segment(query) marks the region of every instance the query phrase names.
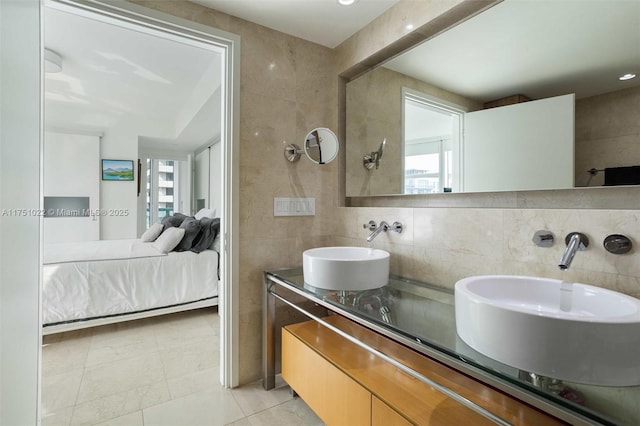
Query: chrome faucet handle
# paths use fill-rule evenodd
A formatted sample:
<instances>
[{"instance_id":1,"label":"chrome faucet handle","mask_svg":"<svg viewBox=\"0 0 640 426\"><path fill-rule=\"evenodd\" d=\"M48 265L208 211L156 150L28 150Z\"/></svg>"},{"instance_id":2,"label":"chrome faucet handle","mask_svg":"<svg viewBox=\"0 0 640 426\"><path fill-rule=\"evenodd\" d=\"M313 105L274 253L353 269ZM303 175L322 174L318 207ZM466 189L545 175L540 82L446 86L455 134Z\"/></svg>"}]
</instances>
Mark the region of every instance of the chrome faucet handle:
<instances>
[{"instance_id":1,"label":"chrome faucet handle","mask_svg":"<svg viewBox=\"0 0 640 426\"><path fill-rule=\"evenodd\" d=\"M550 247L554 245L555 237L551 231L543 230L539 230L534 233L532 240L537 246L542 247Z\"/></svg>"},{"instance_id":2,"label":"chrome faucet handle","mask_svg":"<svg viewBox=\"0 0 640 426\"><path fill-rule=\"evenodd\" d=\"M371 220L368 223L364 224L363 223L363 228L366 229L368 229L370 231L374 231L377 227L377 225L375 221Z\"/></svg>"},{"instance_id":3,"label":"chrome faucet handle","mask_svg":"<svg viewBox=\"0 0 640 426\"><path fill-rule=\"evenodd\" d=\"M631 240L627 237L623 235L619 234L613 234L606 237L603 243L605 249L609 252L615 254L624 254L629 252L632 248L632 244Z\"/></svg>"},{"instance_id":4,"label":"chrome faucet handle","mask_svg":"<svg viewBox=\"0 0 640 426\"><path fill-rule=\"evenodd\" d=\"M395 221L389 228L389 230L399 233L401 233L403 230L403 226L401 222Z\"/></svg>"}]
</instances>

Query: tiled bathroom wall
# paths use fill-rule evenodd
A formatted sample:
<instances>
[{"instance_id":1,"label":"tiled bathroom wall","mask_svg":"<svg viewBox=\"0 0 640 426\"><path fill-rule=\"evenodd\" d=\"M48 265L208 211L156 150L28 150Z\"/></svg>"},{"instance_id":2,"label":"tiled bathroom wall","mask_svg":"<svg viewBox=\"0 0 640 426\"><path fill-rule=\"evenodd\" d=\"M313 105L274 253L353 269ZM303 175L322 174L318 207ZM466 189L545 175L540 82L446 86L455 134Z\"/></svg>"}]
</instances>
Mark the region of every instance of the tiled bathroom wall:
<instances>
[{"instance_id":1,"label":"tiled bathroom wall","mask_svg":"<svg viewBox=\"0 0 640 426\"><path fill-rule=\"evenodd\" d=\"M443 194L433 197L387 197L352 199L349 205L362 207L338 208L341 226L335 234L335 245L366 245L367 232L361 225L371 220L401 221L406 227L402 234L388 233L378 236L372 246L387 249L392 255L391 273L452 288L458 279L476 274L516 274L544 276L588 283L640 297L640 256L636 250L626 255L614 255L605 251L603 241L608 234L624 234L631 238L636 247L640 247L640 214L636 201L640 192L637 188L593 189L589 190L537 191L526 193ZM412 22L421 34L427 34L433 23L466 13L473 2L449 2L435 17L431 14L442 2L432 2L428 6L402 0L392 9L336 49L337 64L345 70L353 68L356 61L361 61L404 41L398 28ZM585 118L575 131L580 143L604 143L605 134L615 134L629 146L629 140L638 141L637 121L634 114L621 113L609 123L597 123ZM591 241L589 248L577 254L569 271L561 272L557 266L565 246L564 239L566 234L575 231L586 233ZM612 100L592 99L579 103L580 114L586 118L594 107L614 108L614 104L637 104L637 90L611 94ZM548 230L555 234L556 242L552 248L539 248L531 241L536 230ZM364 44L365 35L376 43Z\"/></svg>"},{"instance_id":2,"label":"tiled bathroom wall","mask_svg":"<svg viewBox=\"0 0 640 426\"><path fill-rule=\"evenodd\" d=\"M400 143L403 133L402 113L404 101L403 88L414 90L422 94L455 104L470 111L483 109L483 104L411 77L383 67L379 67L349 82L346 91L346 139L348 143L345 147L347 164L356 166L346 167L346 195L351 196L363 196L401 193L403 189L402 157L405 153ZM361 165L363 155L378 149L383 135L388 139L383 154L386 173L371 173Z\"/></svg>"},{"instance_id":3,"label":"tiled bathroom wall","mask_svg":"<svg viewBox=\"0 0 640 426\"><path fill-rule=\"evenodd\" d=\"M603 241L606 236L613 233L625 234L640 245L640 211L635 210L462 208L341 208L340 231L334 242L338 245L368 246L365 240L369 232L361 226L370 220L391 222L400 221L405 227L401 234L390 232L380 234L370 245L391 252L391 273L413 279L452 288L457 280L471 275L488 274L511 274L541 276L591 284L640 297L640 253L636 250L624 255L614 255L604 250ZM566 246L564 240L566 234L574 231L583 232L590 238L590 246L585 250L577 253L569 270L562 272L557 266ZM548 248L537 247L531 239L536 230L549 230L555 235L555 244Z\"/></svg>"},{"instance_id":4,"label":"tiled bathroom wall","mask_svg":"<svg viewBox=\"0 0 640 426\"><path fill-rule=\"evenodd\" d=\"M337 125L337 80L332 73L334 57L332 50L183 0L133 0L137 4L241 36L240 115L240 260L240 384L249 383L259 378L261 370L263 270L290 267L301 264L301 253L304 249L327 244L328 240L324 235L335 214L334 190L337 186L337 161L321 167L312 163L304 156L296 163L288 163L284 156L284 146L290 142L302 146L307 132L316 127L327 127L335 130ZM273 217L273 197L315 197L316 215L307 217Z\"/></svg>"},{"instance_id":5,"label":"tiled bathroom wall","mask_svg":"<svg viewBox=\"0 0 640 426\"><path fill-rule=\"evenodd\" d=\"M453 0L403 0L337 48L333 50L232 17L183 0L133 0L137 4L237 34L241 36L240 151L240 382L245 383L258 379L261 369L262 271L269 269L301 266L303 249L325 245L364 245L367 233L361 225L369 220L401 221L406 227L402 234L381 234L372 244L392 252L392 273L450 287L461 277L479 274L512 273L560 277L611 288L640 297L639 254L615 256L604 251L601 240L609 233L627 233L640 248L640 213L636 210L611 210L607 192L600 198L591 196L590 205L602 204L596 209L571 209L572 200L579 202L580 195L564 197L551 191L542 191L524 198L512 194L456 194L441 206L443 198L406 200L401 198L380 201L388 207L342 207L339 162L320 167L303 158L292 165L285 161L282 150L287 142L301 144L307 132L317 126L338 129L338 76L347 70L351 73L389 48L398 49L397 43L409 45L419 36L406 28L412 23L421 33L443 27L466 9L476 9L492 2ZM316 197L316 215L308 217L273 217L273 197ZM564 234L581 230L591 238L592 244L587 251L578 253L570 270L562 275L556 265L562 253ZM546 249L536 247L530 240L537 229L548 229L556 235L556 245ZM637 197L637 189L623 194Z\"/></svg>"},{"instance_id":6,"label":"tiled bathroom wall","mask_svg":"<svg viewBox=\"0 0 640 426\"><path fill-rule=\"evenodd\" d=\"M575 111L576 118L575 135L575 186L593 186L604 185L604 175L602 171L593 176L586 172L593 168L602 170L607 167L632 166L640 164L640 123L637 112L640 108L640 87L633 87L577 100Z\"/></svg>"}]
</instances>

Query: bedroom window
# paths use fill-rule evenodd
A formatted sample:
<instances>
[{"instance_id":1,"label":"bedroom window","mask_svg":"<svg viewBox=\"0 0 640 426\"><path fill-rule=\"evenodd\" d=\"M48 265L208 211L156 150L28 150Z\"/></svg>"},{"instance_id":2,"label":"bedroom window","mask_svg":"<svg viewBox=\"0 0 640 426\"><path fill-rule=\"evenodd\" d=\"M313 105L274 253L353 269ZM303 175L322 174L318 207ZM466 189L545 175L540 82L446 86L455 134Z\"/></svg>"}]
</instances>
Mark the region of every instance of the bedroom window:
<instances>
[{"instance_id":1,"label":"bedroom window","mask_svg":"<svg viewBox=\"0 0 640 426\"><path fill-rule=\"evenodd\" d=\"M159 221L166 216L172 215L177 211L181 211L180 186L179 177L180 173L180 161L165 159L147 159L147 182L146 195L147 199L146 208L146 222L147 228Z\"/></svg>"}]
</instances>

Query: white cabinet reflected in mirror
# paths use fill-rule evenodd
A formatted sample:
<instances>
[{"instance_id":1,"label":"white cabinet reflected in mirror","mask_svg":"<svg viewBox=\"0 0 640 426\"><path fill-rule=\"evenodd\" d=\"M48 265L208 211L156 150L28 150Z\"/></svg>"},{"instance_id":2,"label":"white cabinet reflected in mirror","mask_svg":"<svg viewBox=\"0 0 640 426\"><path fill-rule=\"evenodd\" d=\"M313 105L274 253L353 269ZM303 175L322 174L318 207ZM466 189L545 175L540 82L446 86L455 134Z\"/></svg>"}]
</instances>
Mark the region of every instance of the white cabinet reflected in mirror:
<instances>
[{"instance_id":1,"label":"white cabinet reflected in mirror","mask_svg":"<svg viewBox=\"0 0 640 426\"><path fill-rule=\"evenodd\" d=\"M618 78L627 73L640 74L640 2L530 2L504 1L348 82L346 88L346 195L350 197L377 195L528 190L613 185L605 180L605 172L640 165L640 122L636 119L640 100L640 77L624 80ZM555 183L509 186L533 177L530 168L515 179L500 177L504 185L498 187L464 186L464 167L477 167L464 148L465 116L470 112L518 108L530 103L575 94L573 136L563 153L549 152L549 158L566 155L555 168L571 168L568 180L564 169L562 179ZM423 98L462 109L462 133L441 130L450 122L435 123L425 117L430 105ZM376 147L386 137L385 159L378 169L362 170L362 156ZM546 129L546 118L530 118L539 123L529 130L530 142L523 145L531 148L532 140L546 140L550 137L538 132ZM513 148L509 141L503 141L502 148L493 147L505 165L512 160L506 157L505 147ZM419 123L429 123L417 137L412 121ZM617 180L625 184L640 184L640 167L636 167L638 180ZM419 156L428 157L430 162L415 163ZM523 139L522 135L510 134L512 141ZM461 149L456 153L456 143L461 143ZM419 93L418 99L406 94ZM528 154L522 151L517 154L526 158ZM504 126L494 124L495 130Z\"/></svg>"},{"instance_id":2,"label":"white cabinet reflected in mirror","mask_svg":"<svg viewBox=\"0 0 640 426\"><path fill-rule=\"evenodd\" d=\"M424 194L448 192L482 192L512 190L536 190L573 188L574 112L574 95L567 95L501 107L468 112L462 107L407 88L403 88L402 152L403 194Z\"/></svg>"}]
</instances>

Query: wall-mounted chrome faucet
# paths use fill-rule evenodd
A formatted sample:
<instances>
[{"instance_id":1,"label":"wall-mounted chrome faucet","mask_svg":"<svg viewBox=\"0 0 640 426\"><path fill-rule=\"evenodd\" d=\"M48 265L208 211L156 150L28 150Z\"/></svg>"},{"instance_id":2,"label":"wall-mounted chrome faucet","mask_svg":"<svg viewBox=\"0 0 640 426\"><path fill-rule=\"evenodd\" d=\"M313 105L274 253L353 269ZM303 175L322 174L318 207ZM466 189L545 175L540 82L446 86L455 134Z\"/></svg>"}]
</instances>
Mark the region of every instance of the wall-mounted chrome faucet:
<instances>
[{"instance_id":1,"label":"wall-mounted chrome faucet","mask_svg":"<svg viewBox=\"0 0 640 426\"><path fill-rule=\"evenodd\" d=\"M393 231L399 233L401 233L403 229L403 225L399 222L395 221L391 226L385 221L381 221L379 225L376 225L376 221L370 220L368 223L363 225L363 228L368 229L373 232L367 237L366 241L370 243L382 232Z\"/></svg>"},{"instance_id":2,"label":"wall-mounted chrome faucet","mask_svg":"<svg viewBox=\"0 0 640 426\"><path fill-rule=\"evenodd\" d=\"M586 249L589 245L589 241L588 237L584 234L577 232L572 232L567 235L565 239L567 246L560 262L558 266L561 270L567 270L570 266L573 259L577 251L582 251Z\"/></svg>"}]
</instances>

